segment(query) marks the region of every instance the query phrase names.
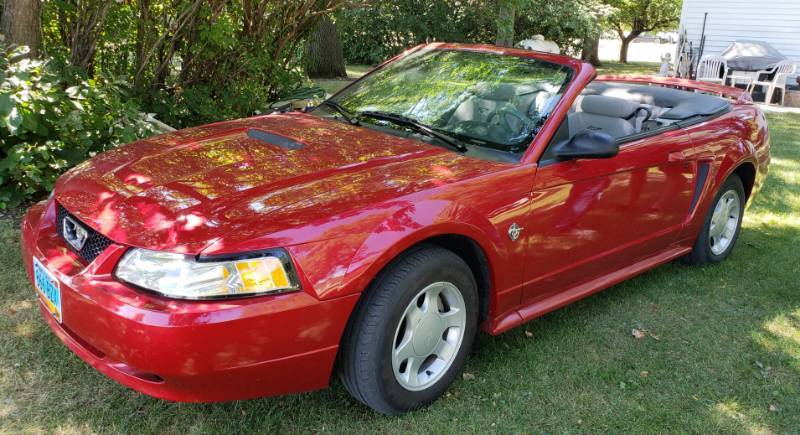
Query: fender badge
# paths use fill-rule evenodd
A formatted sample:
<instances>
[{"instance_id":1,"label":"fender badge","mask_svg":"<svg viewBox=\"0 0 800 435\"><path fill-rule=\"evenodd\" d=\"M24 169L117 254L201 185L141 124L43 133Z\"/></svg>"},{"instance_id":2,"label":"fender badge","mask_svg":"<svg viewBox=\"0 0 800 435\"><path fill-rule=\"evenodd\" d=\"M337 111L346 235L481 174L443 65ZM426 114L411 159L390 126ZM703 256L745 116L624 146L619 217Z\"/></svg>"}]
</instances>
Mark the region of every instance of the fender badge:
<instances>
[{"instance_id":1,"label":"fender badge","mask_svg":"<svg viewBox=\"0 0 800 435\"><path fill-rule=\"evenodd\" d=\"M508 230L508 233L509 237L512 241L516 241L519 237L523 228L518 225L519 224L513 223L512 223Z\"/></svg>"}]
</instances>

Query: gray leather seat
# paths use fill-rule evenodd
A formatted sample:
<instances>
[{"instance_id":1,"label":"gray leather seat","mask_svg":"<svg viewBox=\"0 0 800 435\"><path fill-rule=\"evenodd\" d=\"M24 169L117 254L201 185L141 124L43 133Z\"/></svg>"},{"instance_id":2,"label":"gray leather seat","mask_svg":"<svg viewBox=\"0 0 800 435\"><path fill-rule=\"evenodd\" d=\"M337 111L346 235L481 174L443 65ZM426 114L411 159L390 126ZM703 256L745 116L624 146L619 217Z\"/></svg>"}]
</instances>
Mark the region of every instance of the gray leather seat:
<instances>
[{"instance_id":1,"label":"gray leather seat","mask_svg":"<svg viewBox=\"0 0 800 435\"><path fill-rule=\"evenodd\" d=\"M636 133L635 114L639 108L639 105L620 98L592 95L585 95L579 102L580 110L568 115L569 134L571 138L585 129L605 132L615 138L626 136Z\"/></svg>"}]
</instances>

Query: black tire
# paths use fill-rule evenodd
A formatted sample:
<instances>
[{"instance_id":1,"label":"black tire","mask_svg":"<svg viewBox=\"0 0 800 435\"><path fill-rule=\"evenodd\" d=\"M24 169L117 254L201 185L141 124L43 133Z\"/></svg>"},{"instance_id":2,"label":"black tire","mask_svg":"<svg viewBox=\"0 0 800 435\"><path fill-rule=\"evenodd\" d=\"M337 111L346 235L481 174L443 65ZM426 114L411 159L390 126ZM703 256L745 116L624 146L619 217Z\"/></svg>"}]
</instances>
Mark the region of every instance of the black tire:
<instances>
[{"instance_id":1,"label":"black tire","mask_svg":"<svg viewBox=\"0 0 800 435\"><path fill-rule=\"evenodd\" d=\"M475 278L467 264L453 252L430 244L407 252L394 261L381 273L367 290L355 310L345 331L339 357L339 375L348 391L355 399L381 413L389 415L395 415L428 405L442 395L460 372L470 352L476 334L479 304ZM448 282L456 286L463 298L466 310L466 323L460 347L450 365L443 373L440 378L424 389L417 391L406 389L396 379L392 365L392 355L396 332L406 309L418 293L429 285L437 282Z\"/></svg>"},{"instance_id":2,"label":"black tire","mask_svg":"<svg viewBox=\"0 0 800 435\"><path fill-rule=\"evenodd\" d=\"M700 232L694 244L692 251L683 258L686 262L693 265L706 265L720 262L726 259L732 251L738 239L743 219L746 196L743 184L739 176L735 174L731 174L725 181L717 193L706 215ZM717 204L726 192L732 192L737 195L739 202L739 217L736 229L730 243L723 252L716 254L712 252L709 234L711 229L712 216Z\"/></svg>"}]
</instances>

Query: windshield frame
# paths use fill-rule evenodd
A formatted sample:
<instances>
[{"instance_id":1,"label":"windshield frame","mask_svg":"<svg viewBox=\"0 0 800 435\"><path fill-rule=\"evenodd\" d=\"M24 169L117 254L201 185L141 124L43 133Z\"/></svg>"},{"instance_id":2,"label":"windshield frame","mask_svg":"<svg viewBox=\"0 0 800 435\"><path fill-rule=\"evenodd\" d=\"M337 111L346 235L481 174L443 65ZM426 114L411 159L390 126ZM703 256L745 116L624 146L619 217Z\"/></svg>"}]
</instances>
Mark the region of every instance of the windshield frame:
<instances>
[{"instance_id":1,"label":"windshield frame","mask_svg":"<svg viewBox=\"0 0 800 435\"><path fill-rule=\"evenodd\" d=\"M587 74L594 78L595 73L594 68L587 63L566 56L520 49L477 44L430 43L419 45L383 62L359 78L348 84L328 98L338 102L337 97L350 91L352 87L373 74L382 70L387 66L410 55L423 51L463 51L531 59L565 68L566 75L561 87L558 92L559 98L553 103L544 120L540 122L536 132L525 147L520 146L522 152L503 151L490 146L481 146L465 141L472 148L484 149L516 156L514 161L521 163L528 163L536 160L531 157L541 153L541 143L549 141L554 131L553 124L557 127L563 117L566 110L579 92L573 90L576 82L586 82ZM444 132L458 139L462 139L457 134L450 132ZM565 99L570 101L565 105Z\"/></svg>"}]
</instances>

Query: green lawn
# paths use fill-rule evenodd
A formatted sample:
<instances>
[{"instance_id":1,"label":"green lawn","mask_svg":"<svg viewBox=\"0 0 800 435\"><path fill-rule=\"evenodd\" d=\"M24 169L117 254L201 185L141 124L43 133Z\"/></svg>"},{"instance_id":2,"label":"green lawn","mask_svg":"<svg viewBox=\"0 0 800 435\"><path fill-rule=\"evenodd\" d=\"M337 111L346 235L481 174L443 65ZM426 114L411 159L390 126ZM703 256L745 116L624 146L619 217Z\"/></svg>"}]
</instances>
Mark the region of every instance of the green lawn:
<instances>
[{"instance_id":1,"label":"green lawn","mask_svg":"<svg viewBox=\"0 0 800 435\"><path fill-rule=\"evenodd\" d=\"M660 68L660 63L644 62L635 62L623 63L612 61L603 61L601 66L597 69L599 74L630 74L653 75L657 74Z\"/></svg>"},{"instance_id":2,"label":"green lawn","mask_svg":"<svg viewBox=\"0 0 800 435\"><path fill-rule=\"evenodd\" d=\"M371 69L372 69L372 66L364 65L347 65L346 70L348 77L347 79L318 79L314 81L316 85L326 90L328 93L333 94L351 81L360 77Z\"/></svg>"},{"instance_id":3,"label":"green lawn","mask_svg":"<svg viewBox=\"0 0 800 435\"><path fill-rule=\"evenodd\" d=\"M0 217L0 392L0 433L55 432L156 432L179 433L224 432L481 432L686 432L707 433L730 432L789 433L800 429L800 287L797 270L800 236L800 115L770 114L774 158L766 187L746 214L741 238L731 258L719 265L699 269L674 262L497 337L481 336L466 369L474 378L456 381L445 397L427 409L394 418L378 415L352 401L337 380L328 391L223 404L175 404L153 399L122 387L90 368L65 348L39 319L36 299L24 273L18 253L18 217ZM646 330L645 338L633 338L632 329Z\"/></svg>"}]
</instances>

